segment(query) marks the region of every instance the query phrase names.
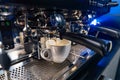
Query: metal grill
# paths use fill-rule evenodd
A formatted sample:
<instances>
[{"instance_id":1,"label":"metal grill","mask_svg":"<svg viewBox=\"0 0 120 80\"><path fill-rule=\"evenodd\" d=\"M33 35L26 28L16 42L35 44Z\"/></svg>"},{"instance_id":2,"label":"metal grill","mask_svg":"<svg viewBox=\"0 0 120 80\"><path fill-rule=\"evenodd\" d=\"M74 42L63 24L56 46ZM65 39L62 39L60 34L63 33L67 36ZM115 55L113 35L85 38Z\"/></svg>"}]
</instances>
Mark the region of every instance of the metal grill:
<instances>
[{"instance_id":1,"label":"metal grill","mask_svg":"<svg viewBox=\"0 0 120 80\"><path fill-rule=\"evenodd\" d=\"M21 66L23 67L20 67L16 68L11 71L10 72L10 79L13 80L38 80L40 79L36 79L34 75L30 72L30 70L24 68L26 67ZM1 75L0 76L0 80L5 80L5 75L3 74Z\"/></svg>"},{"instance_id":2,"label":"metal grill","mask_svg":"<svg viewBox=\"0 0 120 80\"><path fill-rule=\"evenodd\" d=\"M32 73L31 74L30 70L24 68L26 67L18 67L20 68L13 69L10 75L11 79L14 80L39 80L37 79L36 79Z\"/></svg>"},{"instance_id":3,"label":"metal grill","mask_svg":"<svg viewBox=\"0 0 120 80\"><path fill-rule=\"evenodd\" d=\"M1 75L0 76L0 80L4 80L5 75L3 74Z\"/></svg>"},{"instance_id":4,"label":"metal grill","mask_svg":"<svg viewBox=\"0 0 120 80\"><path fill-rule=\"evenodd\" d=\"M18 67L14 69L10 70L10 79L13 80L52 80L53 77L60 71L68 65L70 64L68 63L70 62L66 61L65 62L61 64L57 64L52 62L48 62L44 60L37 61L35 60L31 62L24 66ZM0 76L0 80L5 80L5 74L1 74Z\"/></svg>"},{"instance_id":5,"label":"metal grill","mask_svg":"<svg viewBox=\"0 0 120 80\"><path fill-rule=\"evenodd\" d=\"M46 60L41 59L38 61L39 60L34 60L34 59L23 62L22 63L24 64L20 65L19 65L16 67L17 64L11 67L10 72L10 79L13 80L65 80L70 74L70 73L65 71L69 70L70 67L69 67L71 63L72 62L77 61L75 60L79 59L79 55L84 51L86 50L86 48L82 46L76 46L74 47L70 50L75 50L75 53L72 54L71 52L69 56L68 55L68 60L67 60L62 63L57 64L59 63L57 63L45 61ZM5 74L1 74L0 76L0 80L5 80ZM75 57L76 56L78 57Z\"/></svg>"}]
</instances>

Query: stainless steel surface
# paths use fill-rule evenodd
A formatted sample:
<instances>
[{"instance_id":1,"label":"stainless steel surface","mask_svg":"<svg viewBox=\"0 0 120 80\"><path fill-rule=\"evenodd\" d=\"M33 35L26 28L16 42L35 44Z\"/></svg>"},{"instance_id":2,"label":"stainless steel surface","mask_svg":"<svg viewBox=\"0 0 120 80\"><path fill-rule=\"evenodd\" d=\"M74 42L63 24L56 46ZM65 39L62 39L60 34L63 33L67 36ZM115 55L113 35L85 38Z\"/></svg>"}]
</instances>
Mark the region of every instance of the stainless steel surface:
<instances>
[{"instance_id":1,"label":"stainless steel surface","mask_svg":"<svg viewBox=\"0 0 120 80\"><path fill-rule=\"evenodd\" d=\"M21 57L21 56L26 54L25 50L23 45L17 44L15 44L15 48L14 49L6 50L6 51L11 59L12 61L17 59Z\"/></svg>"},{"instance_id":2,"label":"stainless steel surface","mask_svg":"<svg viewBox=\"0 0 120 80\"><path fill-rule=\"evenodd\" d=\"M88 50L86 47L79 45L75 45L74 47L73 45L69 56L68 55L68 59L62 63L56 63L43 60L44 59L39 60L31 59L27 61L19 63L15 65L11 66L10 71L10 76L11 80L66 80L66 78L68 78L71 74L77 70L79 66L83 65L81 64L82 62L79 63L78 59L81 57L80 54L85 51L89 51ZM4 80L5 78L5 76L3 72L1 70L0 73L0 80ZM72 63L75 64L77 65L74 65L70 67L70 66ZM85 57L81 58L82 59Z\"/></svg>"},{"instance_id":3,"label":"stainless steel surface","mask_svg":"<svg viewBox=\"0 0 120 80\"><path fill-rule=\"evenodd\" d=\"M16 68L11 71L10 72L10 77L11 79L9 80L39 80L35 78L34 77L31 73L31 72L26 69L24 68L26 67L20 67ZM4 80L5 79L5 75L3 74L0 76L0 80Z\"/></svg>"},{"instance_id":4,"label":"stainless steel surface","mask_svg":"<svg viewBox=\"0 0 120 80\"><path fill-rule=\"evenodd\" d=\"M39 61L34 61L36 60L33 61L28 64L24 66L13 68L15 69L10 70L10 74L11 80L51 80L54 75L61 70L66 66L70 64L68 63L70 62L66 61L65 62L61 64L51 63L43 60ZM0 75L0 80L4 80L5 79L5 75L3 74Z\"/></svg>"},{"instance_id":5,"label":"stainless steel surface","mask_svg":"<svg viewBox=\"0 0 120 80\"><path fill-rule=\"evenodd\" d=\"M9 80L10 77L9 72L10 71L4 71L5 73L4 72L5 76L5 80Z\"/></svg>"}]
</instances>

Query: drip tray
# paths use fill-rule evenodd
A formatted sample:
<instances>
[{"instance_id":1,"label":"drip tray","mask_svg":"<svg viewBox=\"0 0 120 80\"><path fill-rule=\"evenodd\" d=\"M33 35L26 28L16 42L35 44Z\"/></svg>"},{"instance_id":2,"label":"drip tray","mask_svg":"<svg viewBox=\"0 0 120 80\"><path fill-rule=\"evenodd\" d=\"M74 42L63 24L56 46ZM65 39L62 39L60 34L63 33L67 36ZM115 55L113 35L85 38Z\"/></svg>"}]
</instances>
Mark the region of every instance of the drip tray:
<instances>
[{"instance_id":1,"label":"drip tray","mask_svg":"<svg viewBox=\"0 0 120 80\"><path fill-rule=\"evenodd\" d=\"M37 61L39 60L32 60L34 61L30 62L26 65L14 68L15 69L10 70L10 76L11 80L54 80L55 76L59 76L64 73L65 69L67 69L68 65L70 65L69 61L66 61L60 64L55 63L51 62L48 62L44 60ZM5 80L5 75L3 74L0 75L0 80ZM65 80L65 77L64 78Z\"/></svg>"},{"instance_id":2,"label":"drip tray","mask_svg":"<svg viewBox=\"0 0 120 80\"><path fill-rule=\"evenodd\" d=\"M80 54L81 56L84 52L87 53L85 52L89 53L87 52L90 50L85 47L80 45L75 45L77 46L73 46L70 52L70 54L67 59L67 60L62 63L55 63L46 61L42 59L38 60L34 59L31 59L27 61L21 62L23 63L17 63L21 65L16 65L18 64L11 66L10 71L10 76L11 80L65 80L75 71L81 66L82 66L83 63L87 61L85 60L87 60L91 57L87 58L88 57L83 58L83 56L81 59ZM0 74L0 80L4 80L5 76L5 75L0 72L1 76ZM75 63L77 65L71 65L71 63ZM89 55L90 57L90 52Z\"/></svg>"}]
</instances>

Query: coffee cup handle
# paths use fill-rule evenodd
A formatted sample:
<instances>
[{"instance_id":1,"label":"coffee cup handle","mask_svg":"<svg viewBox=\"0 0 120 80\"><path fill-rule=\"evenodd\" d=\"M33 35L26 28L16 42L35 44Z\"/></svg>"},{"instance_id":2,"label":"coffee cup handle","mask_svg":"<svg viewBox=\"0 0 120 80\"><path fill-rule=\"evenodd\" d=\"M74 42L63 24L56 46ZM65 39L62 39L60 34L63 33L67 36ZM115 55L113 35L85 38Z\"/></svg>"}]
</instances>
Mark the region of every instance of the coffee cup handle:
<instances>
[{"instance_id":1,"label":"coffee cup handle","mask_svg":"<svg viewBox=\"0 0 120 80\"><path fill-rule=\"evenodd\" d=\"M51 52L47 49L43 49L43 51L42 49L40 54L42 58L48 61L52 61L52 56Z\"/></svg>"}]
</instances>

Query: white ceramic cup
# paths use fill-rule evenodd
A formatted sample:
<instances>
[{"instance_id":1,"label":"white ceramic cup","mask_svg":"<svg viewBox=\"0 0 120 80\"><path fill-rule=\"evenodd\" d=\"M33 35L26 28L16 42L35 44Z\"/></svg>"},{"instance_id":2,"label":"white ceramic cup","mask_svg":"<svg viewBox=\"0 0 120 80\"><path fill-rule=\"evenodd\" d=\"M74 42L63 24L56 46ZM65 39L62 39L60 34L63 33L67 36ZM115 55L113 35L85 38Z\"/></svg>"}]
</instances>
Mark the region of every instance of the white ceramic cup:
<instances>
[{"instance_id":1,"label":"white ceramic cup","mask_svg":"<svg viewBox=\"0 0 120 80\"><path fill-rule=\"evenodd\" d=\"M64 40L56 39L57 40L49 39L51 40L47 40L46 43L46 49L41 50L41 54L40 52L42 58L48 61L52 61L56 63L61 63L65 61L68 56L71 49L71 41L63 39Z\"/></svg>"}]
</instances>

